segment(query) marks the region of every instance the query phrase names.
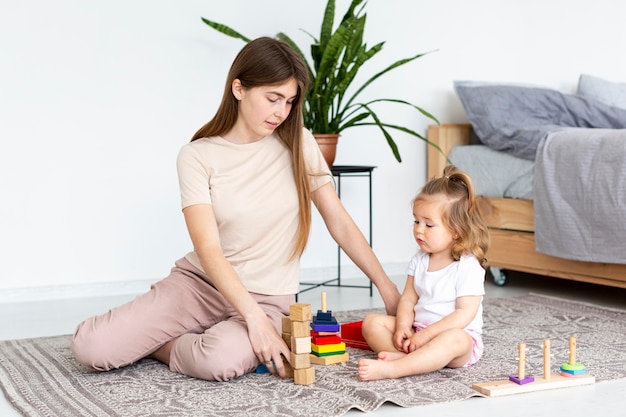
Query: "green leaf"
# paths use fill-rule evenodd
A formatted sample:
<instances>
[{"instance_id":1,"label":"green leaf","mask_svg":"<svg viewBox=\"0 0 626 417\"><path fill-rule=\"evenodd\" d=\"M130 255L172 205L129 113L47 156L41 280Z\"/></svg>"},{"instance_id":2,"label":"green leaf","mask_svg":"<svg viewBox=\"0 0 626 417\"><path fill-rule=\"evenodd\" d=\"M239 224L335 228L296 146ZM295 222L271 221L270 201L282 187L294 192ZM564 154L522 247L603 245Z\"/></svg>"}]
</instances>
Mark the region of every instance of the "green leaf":
<instances>
[{"instance_id":1,"label":"green leaf","mask_svg":"<svg viewBox=\"0 0 626 417\"><path fill-rule=\"evenodd\" d=\"M431 52L426 53L421 53L409 58L402 59L397 61L378 73L373 76L369 79L354 93L350 99L347 104L348 105L364 90L373 82L379 78L383 75L389 72L394 69L413 61Z\"/></svg>"},{"instance_id":2,"label":"green leaf","mask_svg":"<svg viewBox=\"0 0 626 417\"><path fill-rule=\"evenodd\" d=\"M243 35L231 28L223 24L208 20L208 19L201 17L202 21L219 32L231 37L240 39L247 43L250 42L251 39Z\"/></svg>"}]
</instances>

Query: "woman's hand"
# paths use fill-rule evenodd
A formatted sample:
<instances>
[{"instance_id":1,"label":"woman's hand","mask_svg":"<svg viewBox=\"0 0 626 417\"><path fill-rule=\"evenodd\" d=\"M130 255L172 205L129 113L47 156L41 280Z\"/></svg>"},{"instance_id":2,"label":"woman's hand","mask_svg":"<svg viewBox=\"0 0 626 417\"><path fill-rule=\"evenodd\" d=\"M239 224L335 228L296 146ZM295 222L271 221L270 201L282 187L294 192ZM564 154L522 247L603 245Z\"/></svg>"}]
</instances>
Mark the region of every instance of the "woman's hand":
<instances>
[{"instance_id":1,"label":"woman's hand","mask_svg":"<svg viewBox=\"0 0 626 417\"><path fill-rule=\"evenodd\" d=\"M290 364L290 350L272 323L265 314L260 314L251 319L247 320L248 334L253 350L260 362L264 364L273 375L277 374L286 379L286 373L283 361L284 357Z\"/></svg>"},{"instance_id":2,"label":"woman's hand","mask_svg":"<svg viewBox=\"0 0 626 417\"><path fill-rule=\"evenodd\" d=\"M392 316L396 316L399 302L401 297L401 295L396 285L392 281L387 278L387 279L383 284L379 284L377 287L382 298L385 306L386 314Z\"/></svg>"},{"instance_id":3,"label":"woman's hand","mask_svg":"<svg viewBox=\"0 0 626 417\"><path fill-rule=\"evenodd\" d=\"M239 277L222 252L217 224L211 204L199 204L187 207L183 211L191 239L204 271L218 290L225 298L245 320L248 328L248 335L253 350L258 359L267 366L268 370L273 374L277 373L282 377L286 377L282 356L290 360L290 351L270 320L243 285Z\"/></svg>"}]
</instances>

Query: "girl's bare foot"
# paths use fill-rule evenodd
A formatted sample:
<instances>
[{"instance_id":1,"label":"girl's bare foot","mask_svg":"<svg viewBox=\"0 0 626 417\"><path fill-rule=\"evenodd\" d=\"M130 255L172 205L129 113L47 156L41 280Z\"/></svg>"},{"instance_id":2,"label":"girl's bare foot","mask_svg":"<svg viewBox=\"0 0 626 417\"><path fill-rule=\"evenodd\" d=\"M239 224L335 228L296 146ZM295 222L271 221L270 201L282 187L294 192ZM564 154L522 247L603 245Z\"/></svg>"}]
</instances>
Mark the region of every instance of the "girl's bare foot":
<instances>
[{"instance_id":1,"label":"girl's bare foot","mask_svg":"<svg viewBox=\"0 0 626 417\"><path fill-rule=\"evenodd\" d=\"M398 351L392 352L382 351L378 353L378 358L379 360L388 361L399 359L405 356L406 354L402 352Z\"/></svg>"},{"instance_id":2,"label":"girl's bare foot","mask_svg":"<svg viewBox=\"0 0 626 417\"><path fill-rule=\"evenodd\" d=\"M358 375L360 380L364 381L384 379L393 378L393 377L390 373L391 369L393 366L393 361L389 360L360 359L358 365Z\"/></svg>"}]
</instances>

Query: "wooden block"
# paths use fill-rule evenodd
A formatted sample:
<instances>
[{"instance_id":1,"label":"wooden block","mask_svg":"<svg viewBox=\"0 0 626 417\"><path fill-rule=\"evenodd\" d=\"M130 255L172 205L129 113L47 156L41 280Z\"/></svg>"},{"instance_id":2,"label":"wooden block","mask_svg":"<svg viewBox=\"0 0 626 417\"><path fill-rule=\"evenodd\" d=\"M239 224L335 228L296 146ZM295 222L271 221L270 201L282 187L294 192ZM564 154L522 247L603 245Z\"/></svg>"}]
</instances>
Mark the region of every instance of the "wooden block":
<instances>
[{"instance_id":1,"label":"wooden block","mask_svg":"<svg viewBox=\"0 0 626 417\"><path fill-rule=\"evenodd\" d=\"M346 347L345 343L341 342L341 343L334 344L320 345L312 345L312 351L321 354L337 352L345 352L346 348Z\"/></svg>"},{"instance_id":2,"label":"wooden block","mask_svg":"<svg viewBox=\"0 0 626 417\"><path fill-rule=\"evenodd\" d=\"M313 337L333 336L339 336L340 334L340 332L317 332L311 329L310 334Z\"/></svg>"},{"instance_id":3,"label":"wooden block","mask_svg":"<svg viewBox=\"0 0 626 417\"><path fill-rule=\"evenodd\" d=\"M282 332L285 333L291 334L291 320L289 316L283 316L282 319Z\"/></svg>"},{"instance_id":4,"label":"wooden block","mask_svg":"<svg viewBox=\"0 0 626 417\"><path fill-rule=\"evenodd\" d=\"M313 320L314 325L336 325L338 324L337 320L333 317L327 318L329 319L324 318L320 318L319 316L317 317L313 317L312 322Z\"/></svg>"},{"instance_id":5,"label":"wooden block","mask_svg":"<svg viewBox=\"0 0 626 417\"><path fill-rule=\"evenodd\" d=\"M283 358L283 366L284 364L285 371L287 378L294 378L294 369L291 365L287 360Z\"/></svg>"},{"instance_id":6,"label":"wooden block","mask_svg":"<svg viewBox=\"0 0 626 417\"><path fill-rule=\"evenodd\" d=\"M313 351L312 350L311 354L318 357L333 356L344 354L347 351L343 350L345 351L337 351L321 353Z\"/></svg>"},{"instance_id":7,"label":"wooden block","mask_svg":"<svg viewBox=\"0 0 626 417\"><path fill-rule=\"evenodd\" d=\"M323 356L317 356L313 354L310 354L310 362L317 365L329 365L349 361L349 352L344 353L339 355Z\"/></svg>"},{"instance_id":8,"label":"wooden block","mask_svg":"<svg viewBox=\"0 0 626 417\"><path fill-rule=\"evenodd\" d=\"M327 311L317 310L317 313L315 318L318 320L323 320L321 321L328 320L333 320L332 311Z\"/></svg>"},{"instance_id":9,"label":"wooden block","mask_svg":"<svg viewBox=\"0 0 626 417\"><path fill-rule=\"evenodd\" d=\"M307 368L297 369L294 370L294 380L295 384L300 385L309 385L315 383L315 370L312 366Z\"/></svg>"},{"instance_id":10,"label":"wooden block","mask_svg":"<svg viewBox=\"0 0 626 417\"><path fill-rule=\"evenodd\" d=\"M338 324L311 324L311 328L316 332L340 332L340 325Z\"/></svg>"},{"instance_id":11,"label":"wooden block","mask_svg":"<svg viewBox=\"0 0 626 417\"><path fill-rule=\"evenodd\" d=\"M289 316L292 321L310 321L312 316L311 313L311 304L304 304L300 303L298 304L294 304L290 305L290 316Z\"/></svg>"},{"instance_id":12,"label":"wooden block","mask_svg":"<svg viewBox=\"0 0 626 417\"><path fill-rule=\"evenodd\" d=\"M589 375L575 378L570 378L554 373L547 380L543 377L535 377L535 381L522 385L506 380L489 382L471 385L473 389L487 396L500 396L523 393L556 388L561 388L582 385L591 384L595 382L595 377Z\"/></svg>"},{"instance_id":13,"label":"wooden block","mask_svg":"<svg viewBox=\"0 0 626 417\"><path fill-rule=\"evenodd\" d=\"M291 352L291 364L294 369L301 369L310 367L310 353L298 354Z\"/></svg>"},{"instance_id":14,"label":"wooden block","mask_svg":"<svg viewBox=\"0 0 626 417\"><path fill-rule=\"evenodd\" d=\"M331 335L329 336L320 336L312 337L311 342L312 343L318 345L336 344L342 342L342 340L339 336L335 335Z\"/></svg>"},{"instance_id":15,"label":"wooden block","mask_svg":"<svg viewBox=\"0 0 626 417\"><path fill-rule=\"evenodd\" d=\"M292 347L292 335L289 333L282 332L282 338L285 342L291 351Z\"/></svg>"},{"instance_id":16,"label":"wooden block","mask_svg":"<svg viewBox=\"0 0 626 417\"><path fill-rule=\"evenodd\" d=\"M311 336L305 337L298 337L298 338L291 336L291 343L290 350L294 353L298 354L309 353L311 352Z\"/></svg>"},{"instance_id":17,"label":"wooden block","mask_svg":"<svg viewBox=\"0 0 626 417\"><path fill-rule=\"evenodd\" d=\"M310 335L309 328L309 322L307 321L302 322L296 321L292 321L290 322L291 326L291 332L290 332L292 336L297 338L302 337L306 337Z\"/></svg>"}]
</instances>

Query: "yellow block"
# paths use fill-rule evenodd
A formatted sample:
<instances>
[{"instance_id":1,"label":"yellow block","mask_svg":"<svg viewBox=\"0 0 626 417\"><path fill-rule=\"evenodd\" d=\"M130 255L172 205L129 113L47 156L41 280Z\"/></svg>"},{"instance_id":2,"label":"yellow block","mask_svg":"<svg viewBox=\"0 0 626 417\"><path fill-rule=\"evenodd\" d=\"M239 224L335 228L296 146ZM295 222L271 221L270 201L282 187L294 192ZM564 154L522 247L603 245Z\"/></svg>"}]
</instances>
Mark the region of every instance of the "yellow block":
<instances>
[{"instance_id":1,"label":"yellow block","mask_svg":"<svg viewBox=\"0 0 626 417\"><path fill-rule=\"evenodd\" d=\"M346 350L346 346L344 342L340 342L342 343L335 344L321 345L311 344L312 351L319 353L341 352Z\"/></svg>"}]
</instances>

